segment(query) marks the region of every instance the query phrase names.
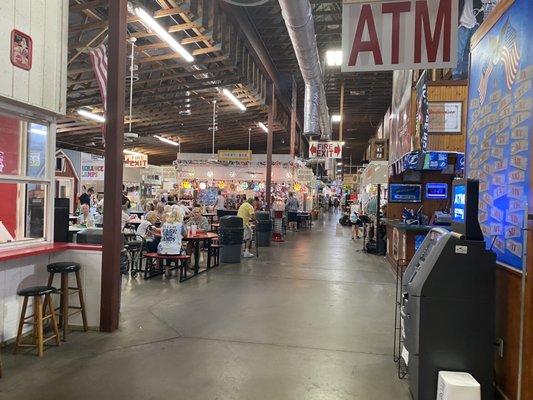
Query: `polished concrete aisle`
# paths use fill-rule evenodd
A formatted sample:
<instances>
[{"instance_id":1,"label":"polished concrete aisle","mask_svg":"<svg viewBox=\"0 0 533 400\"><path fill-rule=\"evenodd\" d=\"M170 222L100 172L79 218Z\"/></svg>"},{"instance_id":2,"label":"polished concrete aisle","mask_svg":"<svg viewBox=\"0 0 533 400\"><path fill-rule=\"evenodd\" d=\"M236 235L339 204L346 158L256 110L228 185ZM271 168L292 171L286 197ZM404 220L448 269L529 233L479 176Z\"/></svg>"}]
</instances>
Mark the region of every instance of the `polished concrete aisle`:
<instances>
[{"instance_id":1,"label":"polished concrete aisle","mask_svg":"<svg viewBox=\"0 0 533 400\"><path fill-rule=\"evenodd\" d=\"M84 399L175 400L308 400L323 399L400 400L409 398L405 382L398 380L392 357L393 306L395 289L393 277L382 257L370 256L357 251L362 245L350 240L350 232L336 223L336 217L330 215L315 224L312 231L289 233L287 242L261 250L259 259L244 260L241 265L225 265L180 285L176 279L124 280L121 329L114 334L88 333L73 333L61 348L50 348L42 359L25 354L9 356L10 348L3 350L4 378L0 380L0 399L79 400Z\"/></svg>"}]
</instances>

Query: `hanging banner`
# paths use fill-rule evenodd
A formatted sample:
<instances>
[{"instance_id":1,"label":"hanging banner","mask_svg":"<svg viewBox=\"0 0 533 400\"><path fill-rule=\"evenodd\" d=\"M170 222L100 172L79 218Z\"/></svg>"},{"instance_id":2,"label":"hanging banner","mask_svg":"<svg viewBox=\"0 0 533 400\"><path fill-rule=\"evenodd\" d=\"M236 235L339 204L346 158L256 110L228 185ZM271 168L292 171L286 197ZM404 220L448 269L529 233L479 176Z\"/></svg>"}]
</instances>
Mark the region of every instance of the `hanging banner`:
<instances>
[{"instance_id":1,"label":"hanging banner","mask_svg":"<svg viewBox=\"0 0 533 400\"><path fill-rule=\"evenodd\" d=\"M218 150L218 161L252 161L252 151L246 150Z\"/></svg>"},{"instance_id":2,"label":"hanging banner","mask_svg":"<svg viewBox=\"0 0 533 400\"><path fill-rule=\"evenodd\" d=\"M342 72L374 71L381 70L405 70L435 68L450 68L456 66L456 55L458 22L458 0L410 0L406 1L352 0L343 4L342 29L342 49L343 55Z\"/></svg>"},{"instance_id":3,"label":"hanging banner","mask_svg":"<svg viewBox=\"0 0 533 400\"><path fill-rule=\"evenodd\" d=\"M104 181L104 175L105 177L104 168L105 162L104 157L92 154L82 153L81 156L81 180L90 181Z\"/></svg>"},{"instance_id":4,"label":"hanging banner","mask_svg":"<svg viewBox=\"0 0 533 400\"><path fill-rule=\"evenodd\" d=\"M148 155L144 154L133 155L131 154L125 154L124 157L124 166L129 167L147 167L148 165Z\"/></svg>"},{"instance_id":5,"label":"hanging banner","mask_svg":"<svg viewBox=\"0 0 533 400\"><path fill-rule=\"evenodd\" d=\"M342 158L342 149L343 143L339 141L330 141L326 142L310 141L309 144L309 158Z\"/></svg>"}]
</instances>

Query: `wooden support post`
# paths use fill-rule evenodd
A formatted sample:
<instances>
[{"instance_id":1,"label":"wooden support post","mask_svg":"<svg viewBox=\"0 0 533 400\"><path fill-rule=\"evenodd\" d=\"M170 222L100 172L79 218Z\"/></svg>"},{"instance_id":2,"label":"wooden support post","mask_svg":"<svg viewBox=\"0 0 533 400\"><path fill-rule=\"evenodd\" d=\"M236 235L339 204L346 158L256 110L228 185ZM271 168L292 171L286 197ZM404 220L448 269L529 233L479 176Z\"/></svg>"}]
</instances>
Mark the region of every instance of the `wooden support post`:
<instances>
[{"instance_id":1,"label":"wooden support post","mask_svg":"<svg viewBox=\"0 0 533 400\"><path fill-rule=\"evenodd\" d=\"M273 138L274 119L275 105L275 88L273 83L270 88L271 100L269 109L268 114L268 123L267 144L266 177L266 203L267 211L270 211L271 207L271 202L272 164Z\"/></svg>"},{"instance_id":2,"label":"wooden support post","mask_svg":"<svg viewBox=\"0 0 533 400\"><path fill-rule=\"evenodd\" d=\"M339 141L343 141L343 136L344 116L344 99L345 85L344 80L341 85L340 94L340 114L339 133Z\"/></svg>"},{"instance_id":3,"label":"wooden support post","mask_svg":"<svg viewBox=\"0 0 533 400\"><path fill-rule=\"evenodd\" d=\"M127 50L126 42L127 26L127 0L109 1L109 27L107 104L105 134L105 182L104 189L105 197L101 289L100 330L106 332L116 331L119 325L120 298L121 294L120 261L120 256L123 245L123 238L121 230L121 210L123 166L124 115L125 103L125 90Z\"/></svg>"},{"instance_id":4,"label":"wooden support post","mask_svg":"<svg viewBox=\"0 0 533 400\"><path fill-rule=\"evenodd\" d=\"M290 155L293 160L296 154L296 129L297 109L296 111L297 105L297 85L293 75L292 80L292 94L290 122Z\"/></svg>"}]
</instances>

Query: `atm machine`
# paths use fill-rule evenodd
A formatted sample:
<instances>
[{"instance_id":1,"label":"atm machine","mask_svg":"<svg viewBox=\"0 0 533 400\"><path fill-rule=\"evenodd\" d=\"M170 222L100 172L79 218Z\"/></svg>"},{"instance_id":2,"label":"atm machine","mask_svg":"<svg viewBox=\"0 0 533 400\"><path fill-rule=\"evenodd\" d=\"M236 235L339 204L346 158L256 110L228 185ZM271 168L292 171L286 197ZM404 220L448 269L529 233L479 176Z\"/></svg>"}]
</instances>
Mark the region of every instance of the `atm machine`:
<instances>
[{"instance_id":1,"label":"atm machine","mask_svg":"<svg viewBox=\"0 0 533 400\"><path fill-rule=\"evenodd\" d=\"M495 255L491 250L487 250L478 221L478 200L479 184L477 180L455 179L452 188L453 202L451 231L441 228L433 228L428 234L405 271L403 278L401 310L403 343L402 356L408 367L409 389L414 400L434 400L437 396L438 371L456 371L469 373L481 384L482 400L492 400L494 396L493 379L493 361L495 334Z\"/></svg>"}]
</instances>

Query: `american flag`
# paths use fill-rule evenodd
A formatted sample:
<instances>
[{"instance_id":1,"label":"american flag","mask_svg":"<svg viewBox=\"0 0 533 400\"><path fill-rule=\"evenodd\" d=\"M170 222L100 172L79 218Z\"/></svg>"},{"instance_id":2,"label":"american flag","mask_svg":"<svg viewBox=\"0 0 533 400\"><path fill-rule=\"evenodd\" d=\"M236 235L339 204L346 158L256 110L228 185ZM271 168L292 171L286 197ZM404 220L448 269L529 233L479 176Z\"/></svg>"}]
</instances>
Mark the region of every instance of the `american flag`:
<instances>
[{"instance_id":1,"label":"american flag","mask_svg":"<svg viewBox=\"0 0 533 400\"><path fill-rule=\"evenodd\" d=\"M518 47L516 30L511 25L508 19L500 31L499 36L492 47L494 56L487 62L483 69L478 91L480 98L480 103L483 104L486 98L487 91L491 75L496 65L501 62L504 68L507 88L511 90L519 70L520 54Z\"/></svg>"},{"instance_id":2,"label":"american flag","mask_svg":"<svg viewBox=\"0 0 533 400\"><path fill-rule=\"evenodd\" d=\"M492 61L489 61L489 62L483 69L481 78L480 83L478 88L478 92L480 97L480 104L483 105L486 97L490 75L491 75L494 68Z\"/></svg>"},{"instance_id":3,"label":"american flag","mask_svg":"<svg viewBox=\"0 0 533 400\"><path fill-rule=\"evenodd\" d=\"M509 90L511 89L519 70L520 54L517 44L517 36L516 31L510 24L509 20L507 20L500 34L500 41L501 45L500 58L504 65L506 78L506 83Z\"/></svg>"},{"instance_id":4,"label":"american flag","mask_svg":"<svg viewBox=\"0 0 533 400\"><path fill-rule=\"evenodd\" d=\"M95 48L90 50L89 54L91 63L93 67L94 71L101 95L104 112L105 113L107 106L107 50L105 44L101 44L101 45ZM105 142L105 125L102 128L102 134Z\"/></svg>"}]
</instances>

